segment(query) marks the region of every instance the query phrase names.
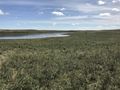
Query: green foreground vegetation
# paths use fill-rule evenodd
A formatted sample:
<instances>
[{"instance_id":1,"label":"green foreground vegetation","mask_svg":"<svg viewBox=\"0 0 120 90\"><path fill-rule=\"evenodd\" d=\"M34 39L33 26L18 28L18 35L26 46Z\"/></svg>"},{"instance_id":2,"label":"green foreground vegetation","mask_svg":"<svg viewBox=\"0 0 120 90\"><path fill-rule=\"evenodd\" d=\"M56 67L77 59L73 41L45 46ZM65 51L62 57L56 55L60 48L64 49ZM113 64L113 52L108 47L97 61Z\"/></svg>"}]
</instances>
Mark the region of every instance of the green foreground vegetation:
<instances>
[{"instance_id":1,"label":"green foreground vegetation","mask_svg":"<svg viewBox=\"0 0 120 90\"><path fill-rule=\"evenodd\" d=\"M0 90L120 90L120 30L115 30L117 31L85 31L73 32L70 37L54 38L43 39L25 40L0 40Z\"/></svg>"}]
</instances>

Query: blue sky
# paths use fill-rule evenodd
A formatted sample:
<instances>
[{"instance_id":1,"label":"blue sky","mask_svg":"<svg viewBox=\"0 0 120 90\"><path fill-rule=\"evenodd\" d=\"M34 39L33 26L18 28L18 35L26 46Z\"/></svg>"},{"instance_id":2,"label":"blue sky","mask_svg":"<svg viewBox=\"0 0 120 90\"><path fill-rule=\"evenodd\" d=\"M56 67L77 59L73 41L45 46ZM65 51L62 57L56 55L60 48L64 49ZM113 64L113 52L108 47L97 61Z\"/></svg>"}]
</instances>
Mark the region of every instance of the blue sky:
<instances>
[{"instance_id":1,"label":"blue sky","mask_svg":"<svg viewBox=\"0 0 120 90\"><path fill-rule=\"evenodd\" d=\"M95 29L93 30L102 29L115 29L120 28L120 0L0 0L0 28L17 29L26 29L30 28L33 29L56 30L84 30Z\"/></svg>"}]
</instances>

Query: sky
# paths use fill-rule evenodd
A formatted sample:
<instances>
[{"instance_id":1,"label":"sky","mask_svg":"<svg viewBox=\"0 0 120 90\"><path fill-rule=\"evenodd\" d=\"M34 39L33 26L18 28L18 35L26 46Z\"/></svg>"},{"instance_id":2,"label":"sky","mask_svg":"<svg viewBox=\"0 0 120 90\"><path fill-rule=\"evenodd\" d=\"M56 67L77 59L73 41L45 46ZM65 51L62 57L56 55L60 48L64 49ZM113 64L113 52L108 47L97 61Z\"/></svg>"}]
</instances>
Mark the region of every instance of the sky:
<instances>
[{"instance_id":1,"label":"sky","mask_svg":"<svg viewBox=\"0 0 120 90\"><path fill-rule=\"evenodd\" d=\"M49 30L92 30L111 29L120 29L120 0L0 0L0 28L3 29L30 29Z\"/></svg>"}]
</instances>

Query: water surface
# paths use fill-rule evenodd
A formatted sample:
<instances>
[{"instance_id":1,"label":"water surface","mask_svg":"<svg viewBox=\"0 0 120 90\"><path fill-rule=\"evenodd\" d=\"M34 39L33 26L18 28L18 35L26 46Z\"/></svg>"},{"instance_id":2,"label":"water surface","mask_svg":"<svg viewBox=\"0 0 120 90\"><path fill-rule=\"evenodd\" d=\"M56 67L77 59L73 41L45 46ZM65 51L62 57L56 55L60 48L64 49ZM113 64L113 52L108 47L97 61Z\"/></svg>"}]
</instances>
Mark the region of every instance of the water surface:
<instances>
[{"instance_id":1,"label":"water surface","mask_svg":"<svg viewBox=\"0 0 120 90\"><path fill-rule=\"evenodd\" d=\"M0 36L1 41L2 40L7 39L5 40L10 39L35 39L46 38L59 37L65 37L70 36L66 34L68 33L47 33L45 34L33 34L25 35L21 35L15 36L17 35L13 36Z\"/></svg>"}]
</instances>

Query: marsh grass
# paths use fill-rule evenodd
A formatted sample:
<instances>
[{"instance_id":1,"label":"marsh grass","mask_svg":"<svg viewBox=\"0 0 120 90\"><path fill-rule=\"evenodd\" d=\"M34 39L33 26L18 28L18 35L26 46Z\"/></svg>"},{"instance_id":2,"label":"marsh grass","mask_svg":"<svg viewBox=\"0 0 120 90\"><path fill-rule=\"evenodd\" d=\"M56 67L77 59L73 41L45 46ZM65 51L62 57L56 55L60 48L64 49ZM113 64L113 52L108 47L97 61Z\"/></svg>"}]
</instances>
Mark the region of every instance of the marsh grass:
<instances>
[{"instance_id":1,"label":"marsh grass","mask_svg":"<svg viewBox=\"0 0 120 90\"><path fill-rule=\"evenodd\" d=\"M0 64L0 89L3 90L120 90L120 35L120 31L85 31L81 32L73 32L70 37L58 38L41 39L31 40L1 40L0 43L0 60L5 62Z\"/></svg>"}]
</instances>

